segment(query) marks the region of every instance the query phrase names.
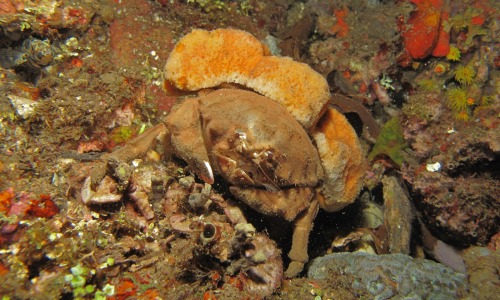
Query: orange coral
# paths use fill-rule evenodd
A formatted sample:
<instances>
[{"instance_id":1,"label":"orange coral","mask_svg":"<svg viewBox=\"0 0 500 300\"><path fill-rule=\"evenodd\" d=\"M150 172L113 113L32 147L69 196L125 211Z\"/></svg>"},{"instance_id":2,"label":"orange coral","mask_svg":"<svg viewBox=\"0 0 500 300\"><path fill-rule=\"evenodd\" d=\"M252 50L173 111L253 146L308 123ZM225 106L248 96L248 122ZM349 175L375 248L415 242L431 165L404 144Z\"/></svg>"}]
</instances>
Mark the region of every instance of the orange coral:
<instances>
[{"instance_id":1,"label":"orange coral","mask_svg":"<svg viewBox=\"0 0 500 300\"><path fill-rule=\"evenodd\" d=\"M441 23L435 47L432 51L431 55L435 57L443 57L447 56L450 51L450 33L444 29L443 22L447 21L449 18L449 13L445 11L441 14Z\"/></svg>"},{"instance_id":2,"label":"orange coral","mask_svg":"<svg viewBox=\"0 0 500 300\"><path fill-rule=\"evenodd\" d=\"M345 7L344 9L334 9L334 14L336 18L337 22L333 27L332 26L331 32L337 35L337 37L344 37L348 35L349 29L347 22L345 20L348 11Z\"/></svg>"},{"instance_id":3,"label":"orange coral","mask_svg":"<svg viewBox=\"0 0 500 300\"><path fill-rule=\"evenodd\" d=\"M38 217L49 218L53 216L59 212L59 208L57 206L53 201L49 195L40 195L40 199L31 200L31 202L27 211L28 214L32 216Z\"/></svg>"},{"instance_id":4,"label":"orange coral","mask_svg":"<svg viewBox=\"0 0 500 300\"><path fill-rule=\"evenodd\" d=\"M22 0L3 0L1 1L0 2L0 15L9 14L11 14L22 11L24 8L24 4Z\"/></svg>"},{"instance_id":5,"label":"orange coral","mask_svg":"<svg viewBox=\"0 0 500 300\"><path fill-rule=\"evenodd\" d=\"M330 212L339 210L352 203L357 196L361 188L362 180L366 166L363 152L356 133L345 117L339 112L330 108L320 120L312 135L316 142L324 170L326 174L321 192L318 196L320 205L323 209Z\"/></svg>"},{"instance_id":6,"label":"orange coral","mask_svg":"<svg viewBox=\"0 0 500 300\"><path fill-rule=\"evenodd\" d=\"M0 276L4 276L10 272L10 269L6 266L5 265L3 262L0 262Z\"/></svg>"},{"instance_id":7,"label":"orange coral","mask_svg":"<svg viewBox=\"0 0 500 300\"><path fill-rule=\"evenodd\" d=\"M157 289L153 288L149 288L142 294L138 296L138 299L143 300L150 300L161 299L160 295Z\"/></svg>"},{"instance_id":8,"label":"orange coral","mask_svg":"<svg viewBox=\"0 0 500 300\"><path fill-rule=\"evenodd\" d=\"M123 278L116 286L116 292L115 296L110 297L110 299L122 300L123 299L128 299L136 296L138 288L131 279L127 278Z\"/></svg>"},{"instance_id":9,"label":"orange coral","mask_svg":"<svg viewBox=\"0 0 500 300\"><path fill-rule=\"evenodd\" d=\"M12 204L12 201L14 197L13 189L11 188L8 189L1 192L0 193L0 213L7 213L9 210Z\"/></svg>"},{"instance_id":10,"label":"orange coral","mask_svg":"<svg viewBox=\"0 0 500 300\"><path fill-rule=\"evenodd\" d=\"M288 110L305 128L309 129L313 127L321 113L325 109L329 99L329 89L326 80L307 65L294 61L290 58L270 56L269 50L254 37L250 34L244 31L232 29L218 29L213 31L195 30L183 37L177 44L168 59L165 68L166 79L178 88L188 90L197 90L217 86L223 83L228 82L240 84L250 88L278 102Z\"/></svg>"}]
</instances>

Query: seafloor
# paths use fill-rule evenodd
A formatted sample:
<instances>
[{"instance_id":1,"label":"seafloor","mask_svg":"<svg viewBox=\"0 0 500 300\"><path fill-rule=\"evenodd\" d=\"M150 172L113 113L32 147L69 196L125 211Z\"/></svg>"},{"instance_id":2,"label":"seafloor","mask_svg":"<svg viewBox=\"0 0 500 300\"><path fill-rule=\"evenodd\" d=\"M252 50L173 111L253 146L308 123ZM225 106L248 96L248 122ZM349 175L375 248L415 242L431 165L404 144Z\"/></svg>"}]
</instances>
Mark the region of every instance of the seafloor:
<instances>
[{"instance_id":1,"label":"seafloor","mask_svg":"<svg viewBox=\"0 0 500 300\"><path fill-rule=\"evenodd\" d=\"M0 299L494 299L498 299L500 288L500 18L498 0L401 0L397 1L353 0L263 1L259 0L0 0ZM337 148L335 166L365 166L361 190L351 204L335 212L319 211L309 238L308 263L299 275L286 279L294 225L273 213L262 214L269 198L255 198L255 210L235 199L226 181L216 175L214 185L204 184L194 164L179 158L192 152L173 151L160 139L152 146L134 138L163 121L174 106L197 94L204 98L208 90L183 91L175 88L164 72L166 61L177 42L194 29L212 30L222 28L242 29L261 41L270 54L305 63L325 78L331 95L330 105L345 115L357 133L363 158L353 163L354 153ZM206 45L180 62L203 81L224 64L227 57L239 57L243 66L250 59L238 38L215 54L209 38ZM313 87L298 71L284 74L270 66L259 86L222 85L229 89L267 90L285 77L291 82L282 90ZM107 158L132 140L132 153L122 154L123 162ZM280 116L268 110L260 120L272 127ZM347 190L351 174L347 168L335 178ZM206 68L197 67L206 56L219 59ZM239 118L229 118L228 130L237 130ZM253 159L271 160L273 153L263 151ZM293 111L307 116L309 107L295 106ZM238 111L238 103L214 118ZM270 194L281 192L278 188L264 184ZM275 135L285 137L291 132L277 129ZM303 157L304 161L291 162L299 166L311 158ZM196 109L185 112L186 118L196 113Z\"/></svg>"}]
</instances>

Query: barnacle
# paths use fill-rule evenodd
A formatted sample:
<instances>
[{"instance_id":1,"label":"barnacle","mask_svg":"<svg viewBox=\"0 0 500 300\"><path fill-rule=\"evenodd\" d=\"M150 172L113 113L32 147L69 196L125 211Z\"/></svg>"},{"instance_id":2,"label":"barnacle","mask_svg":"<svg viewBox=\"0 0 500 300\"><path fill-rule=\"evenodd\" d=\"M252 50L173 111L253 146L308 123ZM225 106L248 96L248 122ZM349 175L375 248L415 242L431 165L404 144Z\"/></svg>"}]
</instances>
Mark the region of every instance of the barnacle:
<instances>
[{"instance_id":1,"label":"barnacle","mask_svg":"<svg viewBox=\"0 0 500 300\"><path fill-rule=\"evenodd\" d=\"M452 110L456 112L460 112L466 110L468 105L467 96L467 95L464 89L460 88L451 88L446 94L448 105Z\"/></svg>"},{"instance_id":2,"label":"barnacle","mask_svg":"<svg viewBox=\"0 0 500 300\"><path fill-rule=\"evenodd\" d=\"M469 66L465 66L461 65L459 66L458 66L454 73L455 74L455 78L460 84L467 85L472 83L474 78L476 74L473 68Z\"/></svg>"},{"instance_id":3,"label":"barnacle","mask_svg":"<svg viewBox=\"0 0 500 300\"><path fill-rule=\"evenodd\" d=\"M455 46L451 45L450 47L450 51L449 52L446 56L447 59L451 61L460 61L461 55L460 50Z\"/></svg>"}]
</instances>

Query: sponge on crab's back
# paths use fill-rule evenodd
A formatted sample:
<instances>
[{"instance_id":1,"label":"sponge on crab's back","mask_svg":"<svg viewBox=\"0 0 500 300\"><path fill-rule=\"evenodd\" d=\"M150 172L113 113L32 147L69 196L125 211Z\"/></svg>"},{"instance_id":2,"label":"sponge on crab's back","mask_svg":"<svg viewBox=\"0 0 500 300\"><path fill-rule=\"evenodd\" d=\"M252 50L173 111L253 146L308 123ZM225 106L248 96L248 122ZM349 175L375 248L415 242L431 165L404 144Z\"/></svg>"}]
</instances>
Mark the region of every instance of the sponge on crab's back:
<instances>
[{"instance_id":1,"label":"sponge on crab's back","mask_svg":"<svg viewBox=\"0 0 500 300\"><path fill-rule=\"evenodd\" d=\"M183 37L177 44L168 59L165 68L166 79L179 88L186 90L197 90L216 86L226 82L236 83L250 88L279 103L291 113L304 128L311 129L326 108L329 98L329 89L326 80L318 73L305 64L296 62L289 58L269 56L268 49L250 34L244 31L233 29L218 29L213 31L195 30Z\"/></svg>"},{"instance_id":2,"label":"sponge on crab's back","mask_svg":"<svg viewBox=\"0 0 500 300\"><path fill-rule=\"evenodd\" d=\"M326 109L330 96L328 84L325 79L306 64L293 61L291 58L285 57L266 56L262 58L252 71L248 80L245 85L253 89L267 97L277 102L287 109L304 128L311 129Z\"/></svg>"},{"instance_id":3,"label":"sponge on crab's back","mask_svg":"<svg viewBox=\"0 0 500 300\"><path fill-rule=\"evenodd\" d=\"M265 46L264 46L249 33L240 30L228 29L220 29L209 32L210 31L195 29L185 36L176 44L167 61L165 68L165 72L167 79L173 83L177 88L185 90L195 90L212 87L216 86L224 82L233 82L240 81L242 76L248 76L248 71L253 69L260 59L269 52Z\"/></svg>"},{"instance_id":4,"label":"sponge on crab's back","mask_svg":"<svg viewBox=\"0 0 500 300\"><path fill-rule=\"evenodd\" d=\"M354 202L361 188L366 167L363 150L355 131L344 116L334 109L329 108L321 119L312 134L317 146L324 170L326 175L318 197L320 205L324 210L331 212L337 211Z\"/></svg>"}]
</instances>

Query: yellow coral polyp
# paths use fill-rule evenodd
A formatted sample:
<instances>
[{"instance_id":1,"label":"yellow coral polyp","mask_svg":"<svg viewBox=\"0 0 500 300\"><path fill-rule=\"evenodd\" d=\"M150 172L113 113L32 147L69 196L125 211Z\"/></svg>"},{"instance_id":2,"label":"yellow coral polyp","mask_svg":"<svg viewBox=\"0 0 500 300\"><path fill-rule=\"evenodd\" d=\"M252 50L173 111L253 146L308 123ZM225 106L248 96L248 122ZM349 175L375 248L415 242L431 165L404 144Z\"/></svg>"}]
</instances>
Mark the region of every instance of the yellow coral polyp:
<instances>
[{"instance_id":1,"label":"yellow coral polyp","mask_svg":"<svg viewBox=\"0 0 500 300\"><path fill-rule=\"evenodd\" d=\"M481 106L488 106L492 104L494 99L493 100L493 96L483 96L481 99Z\"/></svg>"},{"instance_id":2,"label":"yellow coral polyp","mask_svg":"<svg viewBox=\"0 0 500 300\"><path fill-rule=\"evenodd\" d=\"M431 79L422 79L417 83L421 90L429 92L432 91L437 90L439 87L435 80Z\"/></svg>"},{"instance_id":3,"label":"yellow coral polyp","mask_svg":"<svg viewBox=\"0 0 500 300\"><path fill-rule=\"evenodd\" d=\"M463 85L467 85L472 83L476 74L476 73L472 67L460 65L455 71L455 78L459 83Z\"/></svg>"},{"instance_id":4,"label":"yellow coral polyp","mask_svg":"<svg viewBox=\"0 0 500 300\"><path fill-rule=\"evenodd\" d=\"M453 61L460 61L461 55L460 50L455 46L450 46L450 48L449 52L446 57L448 60Z\"/></svg>"},{"instance_id":5,"label":"yellow coral polyp","mask_svg":"<svg viewBox=\"0 0 500 300\"><path fill-rule=\"evenodd\" d=\"M455 118L458 120L464 121L468 121L470 117L469 118L469 113L466 111L464 110L459 112L455 115Z\"/></svg>"},{"instance_id":6,"label":"yellow coral polyp","mask_svg":"<svg viewBox=\"0 0 500 300\"><path fill-rule=\"evenodd\" d=\"M129 140L133 137L133 128L130 126L119 126L121 127L114 128L110 135L111 135L111 139L116 143L121 143L125 142Z\"/></svg>"},{"instance_id":7,"label":"yellow coral polyp","mask_svg":"<svg viewBox=\"0 0 500 300\"><path fill-rule=\"evenodd\" d=\"M442 74L448 71L449 70L449 66L446 65L442 63L438 63L434 68L434 73L439 74L437 75Z\"/></svg>"},{"instance_id":8,"label":"yellow coral polyp","mask_svg":"<svg viewBox=\"0 0 500 300\"><path fill-rule=\"evenodd\" d=\"M466 110L466 109L468 105L468 100L466 92L463 89L459 88L452 88L446 93L448 105L452 110L456 112L460 112Z\"/></svg>"}]
</instances>

